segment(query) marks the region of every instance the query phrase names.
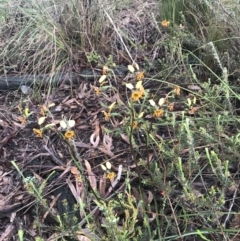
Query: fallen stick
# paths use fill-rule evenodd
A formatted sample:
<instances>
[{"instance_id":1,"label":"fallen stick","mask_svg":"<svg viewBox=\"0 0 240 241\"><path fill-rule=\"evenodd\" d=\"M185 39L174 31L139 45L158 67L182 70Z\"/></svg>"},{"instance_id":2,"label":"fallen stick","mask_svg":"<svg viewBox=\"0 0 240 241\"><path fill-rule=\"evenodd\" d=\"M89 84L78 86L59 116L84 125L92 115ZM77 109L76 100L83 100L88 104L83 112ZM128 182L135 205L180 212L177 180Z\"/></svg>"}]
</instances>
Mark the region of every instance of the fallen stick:
<instances>
[{"instance_id":1,"label":"fallen stick","mask_svg":"<svg viewBox=\"0 0 240 241\"><path fill-rule=\"evenodd\" d=\"M62 72L54 74L31 75L12 75L0 76L0 90L14 90L18 89L21 85L32 86L35 84L43 86L46 85L59 85L64 82L65 83L70 83L77 84L83 81L84 80L89 81L93 81L98 78L102 75L102 70L85 69L78 73L73 72L67 73L69 72ZM114 75L123 77L124 76L128 73L128 71L127 67L121 67L121 66L112 69Z\"/></svg>"}]
</instances>

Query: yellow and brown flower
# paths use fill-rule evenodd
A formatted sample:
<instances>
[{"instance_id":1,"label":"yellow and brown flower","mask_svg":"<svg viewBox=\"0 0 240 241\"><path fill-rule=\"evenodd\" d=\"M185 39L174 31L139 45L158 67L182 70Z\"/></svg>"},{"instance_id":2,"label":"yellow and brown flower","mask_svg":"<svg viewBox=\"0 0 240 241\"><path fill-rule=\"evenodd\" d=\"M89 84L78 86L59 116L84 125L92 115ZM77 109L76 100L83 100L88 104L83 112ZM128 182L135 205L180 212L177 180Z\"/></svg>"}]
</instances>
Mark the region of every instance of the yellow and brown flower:
<instances>
[{"instance_id":1,"label":"yellow and brown flower","mask_svg":"<svg viewBox=\"0 0 240 241\"><path fill-rule=\"evenodd\" d=\"M161 22L161 25L164 27L168 27L170 25L170 21L165 20Z\"/></svg>"},{"instance_id":2,"label":"yellow and brown flower","mask_svg":"<svg viewBox=\"0 0 240 241\"><path fill-rule=\"evenodd\" d=\"M174 90L175 94L179 96L181 91L179 86L174 86Z\"/></svg>"},{"instance_id":3,"label":"yellow and brown flower","mask_svg":"<svg viewBox=\"0 0 240 241\"><path fill-rule=\"evenodd\" d=\"M174 103L170 103L168 106L168 110L171 111L175 110L174 109Z\"/></svg>"},{"instance_id":4,"label":"yellow and brown flower","mask_svg":"<svg viewBox=\"0 0 240 241\"><path fill-rule=\"evenodd\" d=\"M133 130L137 128L138 127L138 123L135 121L133 121L132 126L132 128Z\"/></svg>"},{"instance_id":5,"label":"yellow and brown flower","mask_svg":"<svg viewBox=\"0 0 240 241\"><path fill-rule=\"evenodd\" d=\"M39 129L33 128L33 131L36 136L42 138L43 134L41 129Z\"/></svg>"},{"instance_id":6,"label":"yellow and brown flower","mask_svg":"<svg viewBox=\"0 0 240 241\"><path fill-rule=\"evenodd\" d=\"M104 116L105 121L109 121L110 117L111 116L109 112L103 111L101 112L105 115Z\"/></svg>"},{"instance_id":7,"label":"yellow and brown flower","mask_svg":"<svg viewBox=\"0 0 240 241\"><path fill-rule=\"evenodd\" d=\"M135 90L137 91L133 91L131 97L131 99L134 101L138 101L141 97L142 99L143 93L143 92L139 90Z\"/></svg>"},{"instance_id":8,"label":"yellow and brown flower","mask_svg":"<svg viewBox=\"0 0 240 241\"><path fill-rule=\"evenodd\" d=\"M156 111L155 109L153 116L156 117L162 117L164 113L165 112L161 109L157 109Z\"/></svg>"},{"instance_id":9,"label":"yellow and brown flower","mask_svg":"<svg viewBox=\"0 0 240 241\"><path fill-rule=\"evenodd\" d=\"M75 136L75 135L74 131L66 131L64 135L65 139L69 140L74 138Z\"/></svg>"},{"instance_id":10,"label":"yellow and brown flower","mask_svg":"<svg viewBox=\"0 0 240 241\"><path fill-rule=\"evenodd\" d=\"M144 77L144 72L143 71L141 72L137 72L136 75L136 79L137 81L141 81Z\"/></svg>"},{"instance_id":11,"label":"yellow and brown flower","mask_svg":"<svg viewBox=\"0 0 240 241\"><path fill-rule=\"evenodd\" d=\"M110 172L108 173L106 178L112 181L113 181L116 175L114 172Z\"/></svg>"}]
</instances>

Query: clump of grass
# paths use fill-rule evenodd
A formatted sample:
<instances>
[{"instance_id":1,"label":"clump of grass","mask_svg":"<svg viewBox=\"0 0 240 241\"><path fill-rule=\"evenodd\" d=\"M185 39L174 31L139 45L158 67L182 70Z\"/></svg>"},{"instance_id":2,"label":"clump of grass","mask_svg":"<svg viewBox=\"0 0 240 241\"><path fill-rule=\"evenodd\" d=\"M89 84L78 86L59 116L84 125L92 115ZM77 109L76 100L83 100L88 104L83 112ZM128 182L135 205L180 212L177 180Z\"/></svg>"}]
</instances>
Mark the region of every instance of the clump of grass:
<instances>
[{"instance_id":1,"label":"clump of grass","mask_svg":"<svg viewBox=\"0 0 240 241\"><path fill-rule=\"evenodd\" d=\"M175 46L170 48L175 48L179 45L183 51L185 60L187 59L189 64L196 65L197 63L196 73L199 75L207 75L206 78L212 78L211 72L208 71L203 65L208 66L211 70L218 74L221 69L219 69L219 61L217 64L213 55L209 53L209 44L213 43L215 48L218 52L219 58L223 63L223 67L227 67L231 75L236 71L236 65L238 65L238 56L239 54L236 48L236 43L239 38L235 28L237 20L239 21L231 7L235 3L225 3L224 6L216 0L213 4L207 1L198 1L193 3L188 1L180 0L178 1L159 1L161 21L165 19L171 22L171 29L166 31L171 34L169 35L171 40L169 44ZM204 63L199 63L191 53L193 53ZM175 61L179 60L179 56L175 56ZM182 31L179 31L179 26ZM161 43L165 46L164 42ZM189 51L191 52L189 56Z\"/></svg>"},{"instance_id":2,"label":"clump of grass","mask_svg":"<svg viewBox=\"0 0 240 241\"><path fill-rule=\"evenodd\" d=\"M102 47L99 43L103 42L102 38L107 35L104 31L104 16L99 14L100 10L96 4L91 4L86 1L68 1L68 3L64 3L60 1L41 1L41 4L34 1L29 1L22 4L11 3L2 7L3 21L4 25L1 30L2 34L2 40L5 44L2 46L1 59L5 61L1 63L1 72L10 73L33 74L51 73L63 70L70 67L72 69L79 68L78 64L79 58L85 58L86 53L93 51L97 51Z\"/></svg>"}]
</instances>

